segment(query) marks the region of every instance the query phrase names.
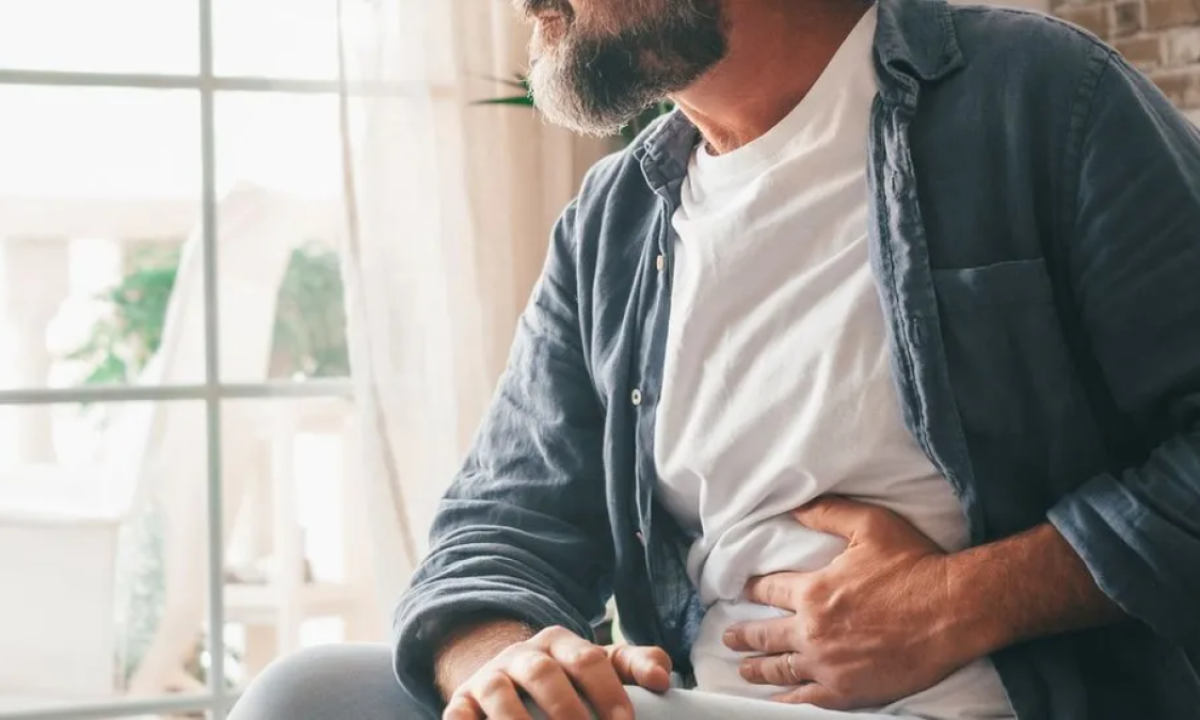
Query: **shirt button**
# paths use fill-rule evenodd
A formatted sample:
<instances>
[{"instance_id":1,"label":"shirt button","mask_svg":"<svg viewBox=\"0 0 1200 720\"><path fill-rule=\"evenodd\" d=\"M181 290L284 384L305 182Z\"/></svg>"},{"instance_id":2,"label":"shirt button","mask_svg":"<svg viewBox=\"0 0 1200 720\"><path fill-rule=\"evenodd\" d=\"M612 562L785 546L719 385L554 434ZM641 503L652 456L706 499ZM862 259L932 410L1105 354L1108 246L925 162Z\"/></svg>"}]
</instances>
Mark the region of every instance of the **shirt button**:
<instances>
[{"instance_id":1,"label":"shirt button","mask_svg":"<svg viewBox=\"0 0 1200 720\"><path fill-rule=\"evenodd\" d=\"M642 393L639 389L633 389L631 396L631 401L634 406L640 406L642 402L643 398Z\"/></svg>"},{"instance_id":2,"label":"shirt button","mask_svg":"<svg viewBox=\"0 0 1200 720\"><path fill-rule=\"evenodd\" d=\"M665 268L665 257L661 254L656 257L656 268L659 273L663 272Z\"/></svg>"}]
</instances>

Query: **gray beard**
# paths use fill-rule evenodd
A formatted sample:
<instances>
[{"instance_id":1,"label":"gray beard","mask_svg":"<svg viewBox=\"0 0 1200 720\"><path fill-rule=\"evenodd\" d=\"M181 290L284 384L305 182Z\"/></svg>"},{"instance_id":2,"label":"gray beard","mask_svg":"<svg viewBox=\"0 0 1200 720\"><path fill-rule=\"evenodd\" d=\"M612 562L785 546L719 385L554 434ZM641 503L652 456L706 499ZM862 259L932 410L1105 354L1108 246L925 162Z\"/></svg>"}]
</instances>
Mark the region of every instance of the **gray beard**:
<instances>
[{"instance_id":1,"label":"gray beard","mask_svg":"<svg viewBox=\"0 0 1200 720\"><path fill-rule=\"evenodd\" d=\"M605 136L614 134L651 105L691 85L726 55L727 46L718 0L688 0L637 25L611 35L588 35L572 22L557 45L535 62L529 77L533 95L541 112L553 123L584 135Z\"/></svg>"}]
</instances>

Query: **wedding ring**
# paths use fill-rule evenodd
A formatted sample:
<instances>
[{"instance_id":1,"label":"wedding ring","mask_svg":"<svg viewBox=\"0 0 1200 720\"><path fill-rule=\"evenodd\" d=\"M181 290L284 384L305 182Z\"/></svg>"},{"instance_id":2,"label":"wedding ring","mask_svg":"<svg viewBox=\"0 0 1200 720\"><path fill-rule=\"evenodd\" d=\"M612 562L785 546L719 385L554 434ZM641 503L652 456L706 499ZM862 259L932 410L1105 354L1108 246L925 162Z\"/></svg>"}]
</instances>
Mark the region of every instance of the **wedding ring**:
<instances>
[{"instance_id":1,"label":"wedding ring","mask_svg":"<svg viewBox=\"0 0 1200 720\"><path fill-rule=\"evenodd\" d=\"M800 680L797 674L794 664L795 653L787 653L787 667L792 680L793 684L800 685Z\"/></svg>"}]
</instances>

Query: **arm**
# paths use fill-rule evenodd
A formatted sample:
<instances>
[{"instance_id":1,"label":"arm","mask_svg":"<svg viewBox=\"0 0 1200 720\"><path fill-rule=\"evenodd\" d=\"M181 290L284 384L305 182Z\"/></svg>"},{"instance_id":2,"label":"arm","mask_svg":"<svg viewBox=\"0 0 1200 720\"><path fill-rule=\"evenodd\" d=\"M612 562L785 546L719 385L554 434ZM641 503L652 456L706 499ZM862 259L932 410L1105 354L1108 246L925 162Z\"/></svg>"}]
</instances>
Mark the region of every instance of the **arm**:
<instances>
[{"instance_id":1,"label":"arm","mask_svg":"<svg viewBox=\"0 0 1200 720\"><path fill-rule=\"evenodd\" d=\"M602 458L603 414L586 366L576 298L574 204L557 224L543 274L518 327L508 368L465 465L444 498L431 528L431 549L401 601L395 617L397 675L404 690L431 710L442 704L434 688L434 657L461 624L487 618L512 620L536 630L560 625L580 637L591 638L591 622L602 617L613 565ZM486 662L490 647L479 649L475 664Z\"/></svg>"},{"instance_id":2,"label":"arm","mask_svg":"<svg viewBox=\"0 0 1200 720\"><path fill-rule=\"evenodd\" d=\"M948 556L945 569L950 603L965 629L961 637L974 640L971 657L981 657L1022 641L1119 622L1129 618L1100 589L1080 557L1052 525L1045 524L1017 536Z\"/></svg>"},{"instance_id":3,"label":"arm","mask_svg":"<svg viewBox=\"0 0 1200 720\"><path fill-rule=\"evenodd\" d=\"M481 668L507 648L530 639L536 634L531 628L517 621L501 619L483 619L473 622L465 622L454 629L440 645L434 659L434 681L441 698L448 699Z\"/></svg>"},{"instance_id":4,"label":"arm","mask_svg":"<svg viewBox=\"0 0 1200 720\"><path fill-rule=\"evenodd\" d=\"M1079 556L1100 589L1117 606L1164 637L1179 642L1200 632L1200 273L1200 133L1145 79L1113 54L1098 79L1090 114L1071 147L1076 168L1067 175L1077 180L1073 225L1064 254L1080 317L1093 354L1116 403L1139 434L1157 446L1140 466L1096 477L1058 503L1049 514L1050 521Z\"/></svg>"},{"instance_id":5,"label":"arm","mask_svg":"<svg viewBox=\"0 0 1200 720\"><path fill-rule=\"evenodd\" d=\"M734 625L724 639L731 650L765 653L742 661L743 678L755 683L797 688L777 697L782 701L845 711L885 705L928 688L970 662L1021 640L1119 621L1124 615L1099 589L1079 557L1052 526L1046 524L1018 536L955 554L948 554L899 515L879 507L828 495L794 512L795 519L810 529L847 538L847 550L827 566L812 572L781 573L753 579L745 589L748 600L792 611L795 615Z\"/></svg>"}]
</instances>

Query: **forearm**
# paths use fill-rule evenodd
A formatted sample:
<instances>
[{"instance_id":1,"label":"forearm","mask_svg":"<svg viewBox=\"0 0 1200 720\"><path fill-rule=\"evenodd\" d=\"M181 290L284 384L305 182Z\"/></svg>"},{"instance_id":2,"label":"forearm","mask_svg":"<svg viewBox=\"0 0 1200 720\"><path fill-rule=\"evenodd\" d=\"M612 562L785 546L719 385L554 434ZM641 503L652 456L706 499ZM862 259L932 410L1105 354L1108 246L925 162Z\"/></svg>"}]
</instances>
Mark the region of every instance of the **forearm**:
<instances>
[{"instance_id":1,"label":"forearm","mask_svg":"<svg viewBox=\"0 0 1200 720\"><path fill-rule=\"evenodd\" d=\"M947 577L949 595L977 641L983 655L1023 641L1120 622L1127 617L1100 589L1083 561L1058 531L1049 523L1016 536L949 556Z\"/></svg>"},{"instance_id":2,"label":"forearm","mask_svg":"<svg viewBox=\"0 0 1200 720\"><path fill-rule=\"evenodd\" d=\"M434 672L435 684L442 699L446 700L481 667L512 645L532 638L537 633L526 624L511 619L479 618L465 623L449 634L441 644L434 661Z\"/></svg>"}]
</instances>

